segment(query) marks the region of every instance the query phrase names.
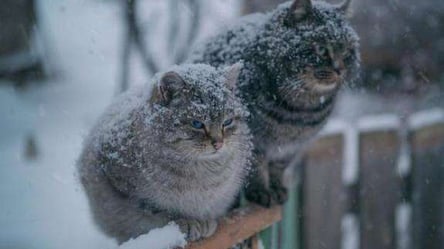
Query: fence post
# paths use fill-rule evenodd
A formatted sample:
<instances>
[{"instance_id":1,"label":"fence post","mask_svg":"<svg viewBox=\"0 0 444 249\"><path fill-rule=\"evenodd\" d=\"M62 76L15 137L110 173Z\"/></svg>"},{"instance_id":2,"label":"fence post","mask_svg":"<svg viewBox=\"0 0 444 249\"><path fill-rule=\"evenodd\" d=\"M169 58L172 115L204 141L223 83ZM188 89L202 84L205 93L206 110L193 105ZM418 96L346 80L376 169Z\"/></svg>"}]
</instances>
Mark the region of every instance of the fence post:
<instances>
[{"instance_id":1,"label":"fence post","mask_svg":"<svg viewBox=\"0 0 444 249\"><path fill-rule=\"evenodd\" d=\"M397 129L395 127L373 130L361 131L359 146L360 155L359 159L360 169L360 177L359 181L360 189L360 246L361 249L391 249L395 248L395 209L398 202L399 190L399 179L396 174L397 164L399 149L399 142Z\"/></svg>"},{"instance_id":2,"label":"fence post","mask_svg":"<svg viewBox=\"0 0 444 249\"><path fill-rule=\"evenodd\" d=\"M311 249L325 248L328 249L340 249L341 233L341 222L342 216L345 210L345 194L342 179L343 149L344 140L342 135L329 135L315 142L308 154L304 175L302 176L304 184L302 196L303 214L303 234L302 236L304 248Z\"/></svg>"},{"instance_id":3,"label":"fence post","mask_svg":"<svg viewBox=\"0 0 444 249\"><path fill-rule=\"evenodd\" d=\"M440 122L419 126L414 125L411 137L412 146L413 178L413 241L414 249L444 249L444 117Z\"/></svg>"},{"instance_id":4,"label":"fence post","mask_svg":"<svg viewBox=\"0 0 444 249\"><path fill-rule=\"evenodd\" d=\"M300 197L301 197L301 184L300 175L297 175L297 179L289 189L289 197L284 207L283 220L280 222L282 234L281 249L302 249L300 244L301 236L301 219L302 213ZM305 165L305 160L297 167L303 168ZM298 174L303 174L302 173L302 170L298 170Z\"/></svg>"}]
</instances>

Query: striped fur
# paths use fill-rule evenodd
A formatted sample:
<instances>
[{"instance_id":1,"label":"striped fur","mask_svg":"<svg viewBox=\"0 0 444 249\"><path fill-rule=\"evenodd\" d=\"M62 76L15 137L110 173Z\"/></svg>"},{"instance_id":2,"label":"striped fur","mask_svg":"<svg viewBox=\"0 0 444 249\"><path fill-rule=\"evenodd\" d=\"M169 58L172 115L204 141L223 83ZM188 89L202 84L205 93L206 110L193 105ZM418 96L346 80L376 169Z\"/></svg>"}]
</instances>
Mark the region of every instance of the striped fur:
<instances>
[{"instance_id":1,"label":"striped fur","mask_svg":"<svg viewBox=\"0 0 444 249\"><path fill-rule=\"evenodd\" d=\"M201 44L191 54L188 61L206 63L215 66L243 61L244 67L241 73L239 83L239 93L243 98L251 114L249 126L254 136L255 156L254 165L255 173L250 176L247 186L247 198L266 206L275 203L282 203L286 198L286 189L282 181L283 172L297 164L304 149L315 136L326 122L333 109L337 93L344 84L348 84L357 77L359 64L358 37L345 18L344 9L322 2L312 2L308 0L296 0L280 5L277 9L265 14L255 14L244 17L232 26Z\"/></svg>"}]
</instances>

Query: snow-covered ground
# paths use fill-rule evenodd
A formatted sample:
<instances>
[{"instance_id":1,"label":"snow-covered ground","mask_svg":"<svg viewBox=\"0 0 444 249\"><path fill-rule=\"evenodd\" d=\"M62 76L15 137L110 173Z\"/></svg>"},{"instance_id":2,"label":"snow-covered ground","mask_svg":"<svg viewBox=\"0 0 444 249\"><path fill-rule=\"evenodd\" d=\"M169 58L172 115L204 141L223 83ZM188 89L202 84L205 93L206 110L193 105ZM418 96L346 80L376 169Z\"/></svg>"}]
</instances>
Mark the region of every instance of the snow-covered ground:
<instances>
[{"instance_id":1,"label":"snow-covered ground","mask_svg":"<svg viewBox=\"0 0 444 249\"><path fill-rule=\"evenodd\" d=\"M8 84L0 84L0 248L101 248L117 248L117 244L97 230L92 221L84 194L75 174L75 162L81 148L82 140L95 120L109 103L114 95L117 88L119 75L121 39L123 34L121 22L121 11L118 1L84 0L65 0L61 1L39 0L38 6L44 45L49 56L55 77L44 84L36 83L23 91L17 91ZM206 16L212 18L202 26L204 32L203 36L218 25L222 25L236 15L236 1L213 1L205 6ZM144 1L143 11L158 11L156 22L165 23L165 5L169 1ZM29 161L24 158L25 139L30 134L34 134L39 155L35 161ZM131 242L123 248L156 248L151 244L145 244L159 237L162 231L156 231L156 235L144 239L142 243ZM131 79L131 84L139 84L149 81L143 70L135 69ZM170 228L168 232L178 231Z\"/></svg>"}]
</instances>

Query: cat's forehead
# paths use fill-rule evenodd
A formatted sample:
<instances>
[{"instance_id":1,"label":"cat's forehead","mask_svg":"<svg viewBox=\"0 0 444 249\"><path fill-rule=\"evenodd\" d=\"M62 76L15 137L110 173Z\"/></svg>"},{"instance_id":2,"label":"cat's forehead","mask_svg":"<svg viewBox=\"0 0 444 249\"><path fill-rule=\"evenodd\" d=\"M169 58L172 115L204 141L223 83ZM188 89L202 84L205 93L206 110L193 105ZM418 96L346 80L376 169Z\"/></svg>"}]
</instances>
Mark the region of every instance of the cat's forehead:
<instances>
[{"instance_id":1,"label":"cat's forehead","mask_svg":"<svg viewBox=\"0 0 444 249\"><path fill-rule=\"evenodd\" d=\"M221 121L224 117L235 114L236 106L236 102L228 101L228 98L222 99L218 98L213 95L206 95L204 96L197 96L193 98L184 106L183 113L187 119L196 119L207 122L216 122Z\"/></svg>"},{"instance_id":2,"label":"cat's forehead","mask_svg":"<svg viewBox=\"0 0 444 249\"><path fill-rule=\"evenodd\" d=\"M206 77L198 79L194 79L190 89L191 97L191 101L201 102L209 104L215 104L224 102L230 93L226 87L224 83L224 78L219 75L214 75L211 77Z\"/></svg>"},{"instance_id":3,"label":"cat's forehead","mask_svg":"<svg viewBox=\"0 0 444 249\"><path fill-rule=\"evenodd\" d=\"M344 14L340 12L332 5L328 3L324 2L314 2L312 12L312 23L313 27L307 27L314 31L312 32L306 32L306 35L311 35L316 36L327 42L332 44L337 43L342 43L346 42L351 43L357 42L358 38L357 34L350 25Z\"/></svg>"},{"instance_id":4,"label":"cat's forehead","mask_svg":"<svg viewBox=\"0 0 444 249\"><path fill-rule=\"evenodd\" d=\"M190 116L206 120L216 119L223 116L224 114L232 111L236 102L232 93L224 86L224 78L220 75L213 75L215 76L207 79L202 78L194 81L190 90L190 93L186 110Z\"/></svg>"},{"instance_id":5,"label":"cat's forehead","mask_svg":"<svg viewBox=\"0 0 444 249\"><path fill-rule=\"evenodd\" d=\"M308 31L303 33L303 40L307 41L306 45L329 45L336 49L342 49L350 47L355 47L358 41L358 37L354 30L347 26L341 27L333 26L329 23L319 26L313 31Z\"/></svg>"},{"instance_id":6,"label":"cat's forehead","mask_svg":"<svg viewBox=\"0 0 444 249\"><path fill-rule=\"evenodd\" d=\"M271 28L275 34L276 37L279 37L291 47L295 46L302 50L313 47L314 43L325 45L330 45L336 49L351 48L357 47L358 41L359 40L358 36L349 23L344 14L340 13L333 5L324 2L314 1L310 16L306 19L298 23L294 26L286 26L282 20L288 17L288 13L290 6L288 3L282 6L276 11L275 16L270 19ZM277 42L279 42L278 38L276 38Z\"/></svg>"},{"instance_id":7,"label":"cat's forehead","mask_svg":"<svg viewBox=\"0 0 444 249\"><path fill-rule=\"evenodd\" d=\"M195 65L191 65L183 66L178 72L185 82L190 95L191 100L195 102L214 103L223 102L230 93L225 84L226 79L225 78L222 71L214 68L207 65L201 65L197 64Z\"/></svg>"}]
</instances>

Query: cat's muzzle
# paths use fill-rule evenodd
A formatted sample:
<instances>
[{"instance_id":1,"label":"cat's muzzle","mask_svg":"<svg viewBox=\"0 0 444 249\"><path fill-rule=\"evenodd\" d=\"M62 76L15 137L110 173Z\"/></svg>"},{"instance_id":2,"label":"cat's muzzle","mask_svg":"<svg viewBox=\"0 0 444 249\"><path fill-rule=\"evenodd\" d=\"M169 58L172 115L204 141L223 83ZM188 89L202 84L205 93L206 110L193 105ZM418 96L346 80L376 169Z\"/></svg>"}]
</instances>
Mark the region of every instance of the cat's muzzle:
<instances>
[{"instance_id":1,"label":"cat's muzzle","mask_svg":"<svg viewBox=\"0 0 444 249\"><path fill-rule=\"evenodd\" d=\"M314 73L313 72L315 78L321 81L325 81L325 83L332 83L331 80L335 78L336 78L336 72L332 71L333 70L320 69L319 70L315 70Z\"/></svg>"},{"instance_id":2,"label":"cat's muzzle","mask_svg":"<svg viewBox=\"0 0 444 249\"><path fill-rule=\"evenodd\" d=\"M310 84L313 89L317 91L330 91L336 89L336 87L340 85L342 81L342 77L343 73L342 70L335 70L327 68L320 68L322 69L317 69L312 72L312 79L311 84Z\"/></svg>"}]
</instances>

